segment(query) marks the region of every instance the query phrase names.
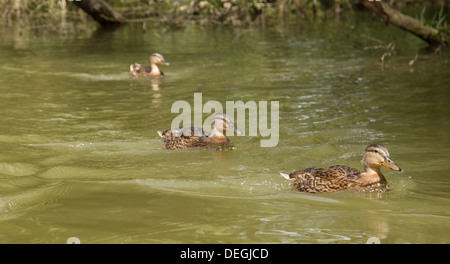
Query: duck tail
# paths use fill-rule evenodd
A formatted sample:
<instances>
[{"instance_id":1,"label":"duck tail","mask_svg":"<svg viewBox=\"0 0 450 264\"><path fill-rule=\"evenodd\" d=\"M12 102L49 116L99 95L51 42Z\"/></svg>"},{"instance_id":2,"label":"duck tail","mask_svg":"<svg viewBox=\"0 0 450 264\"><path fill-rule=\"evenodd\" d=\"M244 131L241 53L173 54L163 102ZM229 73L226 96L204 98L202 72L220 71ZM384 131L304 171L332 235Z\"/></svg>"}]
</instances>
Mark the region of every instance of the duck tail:
<instances>
[{"instance_id":1,"label":"duck tail","mask_svg":"<svg viewBox=\"0 0 450 264\"><path fill-rule=\"evenodd\" d=\"M163 131L157 131L158 135L162 138L163 136Z\"/></svg>"},{"instance_id":2,"label":"duck tail","mask_svg":"<svg viewBox=\"0 0 450 264\"><path fill-rule=\"evenodd\" d=\"M290 179L289 173L285 173L281 172L280 175L286 179L290 180L288 179Z\"/></svg>"}]
</instances>

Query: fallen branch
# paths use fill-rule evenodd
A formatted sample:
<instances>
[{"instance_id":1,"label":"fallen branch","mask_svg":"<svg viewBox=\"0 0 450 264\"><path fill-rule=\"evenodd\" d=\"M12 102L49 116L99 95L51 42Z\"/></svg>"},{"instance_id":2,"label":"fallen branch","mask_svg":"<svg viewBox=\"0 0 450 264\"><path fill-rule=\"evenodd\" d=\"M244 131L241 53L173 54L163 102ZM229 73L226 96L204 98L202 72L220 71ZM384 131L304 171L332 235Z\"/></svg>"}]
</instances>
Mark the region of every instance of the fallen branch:
<instances>
[{"instance_id":1,"label":"fallen branch","mask_svg":"<svg viewBox=\"0 0 450 264\"><path fill-rule=\"evenodd\" d=\"M428 43L432 46L440 46L443 42L438 33L438 30L434 28L429 26L425 26L418 20L402 13L399 11L393 8L388 4L383 2L374 1L360 0L360 3L364 5L368 9L378 15L384 21L400 28L417 36L422 39Z\"/></svg>"},{"instance_id":2,"label":"fallen branch","mask_svg":"<svg viewBox=\"0 0 450 264\"><path fill-rule=\"evenodd\" d=\"M127 23L126 19L121 14L116 11L108 4L102 0L84 0L80 1L78 0L73 1L73 3L80 8L98 22L103 25L109 25Z\"/></svg>"}]
</instances>

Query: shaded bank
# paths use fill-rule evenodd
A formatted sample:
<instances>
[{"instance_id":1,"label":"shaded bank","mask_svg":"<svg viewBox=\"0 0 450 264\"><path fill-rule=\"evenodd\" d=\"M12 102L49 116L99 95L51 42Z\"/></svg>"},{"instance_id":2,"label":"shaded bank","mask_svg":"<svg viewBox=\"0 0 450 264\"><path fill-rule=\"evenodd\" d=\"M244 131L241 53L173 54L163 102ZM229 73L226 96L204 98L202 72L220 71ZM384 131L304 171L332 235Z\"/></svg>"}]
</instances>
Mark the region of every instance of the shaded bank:
<instances>
[{"instance_id":1,"label":"shaded bank","mask_svg":"<svg viewBox=\"0 0 450 264\"><path fill-rule=\"evenodd\" d=\"M102 18L107 21L117 21L121 22L125 20L132 21L138 19L154 18L158 20L165 20L164 16L191 21L209 21L213 23L220 23L238 25L248 23L260 16L269 17L282 17L289 13L304 19L314 16L322 16L328 12L335 15L353 10L366 1L360 0L264 0L184 0L177 1L169 0L152 1L138 0L123 1L115 0L84 0L80 1L60 0L13 0L0 2L0 21L19 21L28 18L50 17L54 19L58 19L63 16L69 16L73 19L81 14L77 8L80 7L100 22ZM411 6L420 7L450 5L450 0L432 0L428 1L408 0L392 0L388 3L399 10Z\"/></svg>"},{"instance_id":2,"label":"shaded bank","mask_svg":"<svg viewBox=\"0 0 450 264\"><path fill-rule=\"evenodd\" d=\"M333 17L337 18L344 13L351 13L355 10L369 10L380 17L387 24L391 24L413 34L427 42L430 46L436 47L449 42L449 34L444 7L449 1L438 0L432 1L398 0L387 3L362 0L290 0L286 1L276 0L255 0L251 1L235 0L210 0L196 1L192 0L172 1L148 1L134 0L126 2L111 0L58 1L52 0L45 1L29 0L16 0L0 4L0 16L7 25L17 22L39 24L34 21L40 18L49 18L55 20L66 20L87 22L91 18L103 25L120 24L130 22L138 22L143 23L143 30L146 31L146 21L155 21L159 23L177 27L182 27L192 22L205 25L223 24L237 26L263 25L278 23L283 19L292 18L303 20L317 19L319 17ZM441 11L433 14L428 13L429 19L425 18L425 10L428 5L442 6ZM416 10L422 8L422 14L420 18L403 10L407 6L415 6Z\"/></svg>"},{"instance_id":3,"label":"shaded bank","mask_svg":"<svg viewBox=\"0 0 450 264\"><path fill-rule=\"evenodd\" d=\"M109 4L102 0L84 0L82 1L73 1L73 3L89 15L96 21L103 25L112 25L126 23L126 18L121 14L113 9Z\"/></svg>"}]
</instances>

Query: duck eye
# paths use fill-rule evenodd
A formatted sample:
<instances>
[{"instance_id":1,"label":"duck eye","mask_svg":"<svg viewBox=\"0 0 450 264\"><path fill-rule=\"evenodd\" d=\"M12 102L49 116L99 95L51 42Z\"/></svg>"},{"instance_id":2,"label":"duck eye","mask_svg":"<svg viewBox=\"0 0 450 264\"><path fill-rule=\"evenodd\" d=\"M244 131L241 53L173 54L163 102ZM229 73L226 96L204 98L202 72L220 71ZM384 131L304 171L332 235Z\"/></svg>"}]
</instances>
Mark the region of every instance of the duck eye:
<instances>
[{"instance_id":1,"label":"duck eye","mask_svg":"<svg viewBox=\"0 0 450 264\"><path fill-rule=\"evenodd\" d=\"M379 151L378 150L374 150L375 153L379 153Z\"/></svg>"}]
</instances>

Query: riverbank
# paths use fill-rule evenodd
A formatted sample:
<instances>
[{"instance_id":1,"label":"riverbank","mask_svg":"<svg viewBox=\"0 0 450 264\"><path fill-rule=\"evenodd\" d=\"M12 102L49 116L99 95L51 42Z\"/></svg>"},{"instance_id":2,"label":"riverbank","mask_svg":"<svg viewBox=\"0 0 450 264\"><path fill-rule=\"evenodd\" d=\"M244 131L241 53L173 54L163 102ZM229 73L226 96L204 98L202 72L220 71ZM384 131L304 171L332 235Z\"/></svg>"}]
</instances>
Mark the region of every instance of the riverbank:
<instances>
[{"instance_id":1,"label":"riverbank","mask_svg":"<svg viewBox=\"0 0 450 264\"><path fill-rule=\"evenodd\" d=\"M121 1L111 0L106 2L115 10L124 16L128 22L143 22L151 20L160 23L175 26L184 26L189 23L195 22L201 25L226 24L240 26L280 19L291 16L303 19L314 18L324 16L338 16L342 13L360 9L359 1L353 0L316 0L312 1L298 0L279 1L275 0L256 0L250 1L228 0L209 0L197 1L191 0L171 1L167 0L159 1L150 1L132 0L125 3ZM67 22L86 22L92 19L71 1L65 0L60 1L54 0L17 0L0 3L0 26L10 26L15 24L42 25L50 23ZM424 2L415 0L396 0L389 3L402 10L411 6L422 7L448 5L450 1L436 0Z\"/></svg>"}]
</instances>

